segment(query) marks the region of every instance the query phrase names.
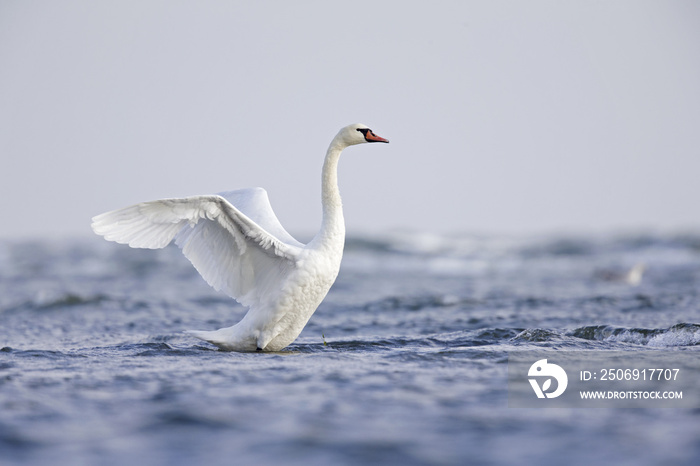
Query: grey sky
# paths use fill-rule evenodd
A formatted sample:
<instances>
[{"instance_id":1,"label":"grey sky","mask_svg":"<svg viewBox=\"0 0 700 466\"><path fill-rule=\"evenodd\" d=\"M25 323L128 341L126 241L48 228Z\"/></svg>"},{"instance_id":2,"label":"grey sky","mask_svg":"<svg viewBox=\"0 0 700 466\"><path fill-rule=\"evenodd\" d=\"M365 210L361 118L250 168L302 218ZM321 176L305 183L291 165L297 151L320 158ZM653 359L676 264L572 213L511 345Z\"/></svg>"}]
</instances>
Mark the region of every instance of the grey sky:
<instances>
[{"instance_id":1,"label":"grey sky","mask_svg":"<svg viewBox=\"0 0 700 466\"><path fill-rule=\"evenodd\" d=\"M88 234L92 215L145 200L201 194L252 186L266 187L278 217L291 233L312 233L320 222L320 168L327 145L341 126L360 121L391 141L391 145L350 147L342 157L339 176L349 232L379 232L397 229L444 232L495 232L604 231L653 227L671 229L700 226L700 1L581 1L477 2L359 1L347 2L7 1L0 2L0 208L3 214L1 237Z\"/></svg>"}]
</instances>

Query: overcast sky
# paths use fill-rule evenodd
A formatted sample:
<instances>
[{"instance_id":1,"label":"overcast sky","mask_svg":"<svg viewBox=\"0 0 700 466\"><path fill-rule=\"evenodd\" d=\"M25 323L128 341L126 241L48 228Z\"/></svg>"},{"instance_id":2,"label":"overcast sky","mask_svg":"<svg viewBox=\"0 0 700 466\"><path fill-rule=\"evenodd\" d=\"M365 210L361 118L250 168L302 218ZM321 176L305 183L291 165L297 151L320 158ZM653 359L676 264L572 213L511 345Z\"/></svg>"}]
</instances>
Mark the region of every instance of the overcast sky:
<instances>
[{"instance_id":1,"label":"overcast sky","mask_svg":"<svg viewBox=\"0 0 700 466\"><path fill-rule=\"evenodd\" d=\"M0 2L0 183L1 237L88 235L91 216L141 201L258 186L266 188L281 223L304 240L320 223L320 169L327 145L341 126L362 121L392 143L351 147L342 156L339 175L348 232L385 232L401 229L430 232L526 233L700 228L700 2L694 1L284 1L4 1Z\"/></svg>"}]
</instances>

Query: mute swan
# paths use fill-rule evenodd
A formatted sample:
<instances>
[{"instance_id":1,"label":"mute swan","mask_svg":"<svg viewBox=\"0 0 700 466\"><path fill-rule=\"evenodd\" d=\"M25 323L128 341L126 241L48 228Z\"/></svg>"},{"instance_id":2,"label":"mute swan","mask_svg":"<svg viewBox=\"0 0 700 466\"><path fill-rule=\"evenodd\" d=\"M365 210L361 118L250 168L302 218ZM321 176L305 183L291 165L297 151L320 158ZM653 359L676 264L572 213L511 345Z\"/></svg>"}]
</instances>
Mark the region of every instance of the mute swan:
<instances>
[{"instance_id":1,"label":"mute swan","mask_svg":"<svg viewBox=\"0 0 700 466\"><path fill-rule=\"evenodd\" d=\"M322 225L317 235L306 245L295 240L282 226L272 210L266 191L261 188L242 189L218 194L146 202L98 215L92 219L92 231L108 240L138 248L161 249L174 240L208 284L235 299L249 309L241 321L233 326L213 331L187 331L191 335L229 351L279 351L296 339L333 284L338 274L344 247L345 229L340 195L337 183L337 167L340 154L346 147L367 142L388 142L363 124L353 124L341 129L331 142L325 157L322 173Z\"/></svg>"}]
</instances>

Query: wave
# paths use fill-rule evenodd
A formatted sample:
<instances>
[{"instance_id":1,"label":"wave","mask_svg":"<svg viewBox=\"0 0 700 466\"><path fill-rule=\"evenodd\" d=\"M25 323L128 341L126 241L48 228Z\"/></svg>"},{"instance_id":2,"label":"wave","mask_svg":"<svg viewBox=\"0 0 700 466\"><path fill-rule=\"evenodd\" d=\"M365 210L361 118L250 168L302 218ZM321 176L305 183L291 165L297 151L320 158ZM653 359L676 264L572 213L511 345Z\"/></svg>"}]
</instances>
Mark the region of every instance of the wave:
<instances>
[{"instance_id":1,"label":"wave","mask_svg":"<svg viewBox=\"0 0 700 466\"><path fill-rule=\"evenodd\" d=\"M700 254L700 233L679 233L657 234L652 233L581 235L566 234L552 235L517 235L440 234L412 232L395 232L389 234L369 236L359 235L349 235L346 241L346 251L351 252L396 253L422 256L447 254L460 256L489 255L507 256L513 253L524 258L534 258L546 256L585 256L603 253L624 253L657 248L679 250L688 250Z\"/></svg>"},{"instance_id":2,"label":"wave","mask_svg":"<svg viewBox=\"0 0 700 466\"><path fill-rule=\"evenodd\" d=\"M77 307L89 305L97 305L110 300L110 297L104 294L98 294L87 296L82 296L71 292L67 292L49 299L46 298L28 302L24 305L35 310L50 310L71 307Z\"/></svg>"},{"instance_id":3,"label":"wave","mask_svg":"<svg viewBox=\"0 0 700 466\"><path fill-rule=\"evenodd\" d=\"M352 337L354 338L329 339L324 343L307 343L302 340L297 342L290 346L290 350L302 352L316 352L328 350L347 351L391 351L396 349L433 350L438 350L492 345L507 342L519 333L523 329L498 328L481 328L483 329L470 330L415 336L396 335L392 336L377 336L362 338Z\"/></svg>"},{"instance_id":4,"label":"wave","mask_svg":"<svg viewBox=\"0 0 700 466\"><path fill-rule=\"evenodd\" d=\"M11 354L13 358L47 359L59 361L68 358L86 358L86 355L70 351L64 351L40 349L27 349L23 350L17 349L7 346L0 348L0 353ZM12 367L14 364L11 362L7 363L7 367Z\"/></svg>"},{"instance_id":5,"label":"wave","mask_svg":"<svg viewBox=\"0 0 700 466\"><path fill-rule=\"evenodd\" d=\"M686 323L680 323L668 328L660 329L629 328L608 326L606 325L582 327L569 332L568 335L587 340L628 343L653 347L671 347L694 346L700 345L700 324Z\"/></svg>"},{"instance_id":6,"label":"wave","mask_svg":"<svg viewBox=\"0 0 700 466\"><path fill-rule=\"evenodd\" d=\"M324 342L306 342L302 339L290 346L289 351L308 353L328 351L353 351L386 352L398 349L420 352L461 349L476 347L492 346L496 349L509 350L514 346L544 346L570 350L616 349L619 344L630 344L658 348L667 348L696 346L700 345L700 324L681 323L668 328L655 329L627 328L601 325L583 327L568 331L555 329L531 328L530 329L493 327L417 336L406 336L402 335L331 339ZM586 340L596 344L583 344L581 340Z\"/></svg>"},{"instance_id":7,"label":"wave","mask_svg":"<svg viewBox=\"0 0 700 466\"><path fill-rule=\"evenodd\" d=\"M404 296L391 296L366 303L362 306L363 310L375 312L380 311L399 310L418 311L423 309L464 306L464 307L473 306L481 302L472 298L464 298L446 294L432 294L428 295Z\"/></svg>"},{"instance_id":8,"label":"wave","mask_svg":"<svg viewBox=\"0 0 700 466\"><path fill-rule=\"evenodd\" d=\"M19 312L43 312L62 311L83 308L108 308L113 307L121 310L128 311L147 309L153 306L155 302L128 296L120 296L97 292L93 294L81 294L70 291L60 292L41 292L27 299L11 302L0 306L0 314ZM230 301L226 297L226 302Z\"/></svg>"},{"instance_id":9,"label":"wave","mask_svg":"<svg viewBox=\"0 0 700 466\"><path fill-rule=\"evenodd\" d=\"M700 346L700 324L681 323L668 328L652 329L618 327L606 325L580 327L573 330L506 328L494 327L415 336L400 335L384 336L359 336L335 339L329 338L322 341L310 341L302 338L277 354L338 352L357 353L378 353L397 358L430 358L437 355L481 351L482 356L510 351L544 347L571 350L598 350L627 348L631 345L655 348L670 348ZM9 347L0 347L0 353L11 354L11 359L43 359L55 361L109 354L139 358L146 357L200 357L224 352L204 344L191 344L181 341L181 335L148 336L145 341L62 351L39 349L17 349ZM14 368L15 363L8 359L0 369ZM588 341L592 344L585 344L581 341Z\"/></svg>"},{"instance_id":10,"label":"wave","mask_svg":"<svg viewBox=\"0 0 700 466\"><path fill-rule=\"evenodd\" d=\"M184 407L177 409L170 409L154 415L141 429L146 432L162 429L169 431L174 427L184 427L189 429L196 428L202 428L216 430L231 428L237 426L237 421L226 416L219 412L214 411L205 413L200 410L190 409ZM156 396L161 399L164 395L160 394Z\"/></svg>"}]
</instances>

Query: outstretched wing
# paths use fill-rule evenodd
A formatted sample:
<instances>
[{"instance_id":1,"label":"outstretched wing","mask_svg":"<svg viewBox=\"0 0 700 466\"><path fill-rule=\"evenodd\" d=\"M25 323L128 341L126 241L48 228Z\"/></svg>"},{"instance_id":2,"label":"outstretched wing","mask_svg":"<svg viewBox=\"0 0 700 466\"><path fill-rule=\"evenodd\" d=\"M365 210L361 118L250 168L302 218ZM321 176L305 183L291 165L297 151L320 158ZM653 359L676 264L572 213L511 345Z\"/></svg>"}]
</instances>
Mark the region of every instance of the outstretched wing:
<instances>
[{"instance_id":1,"label":"outstretched wing","mask_svg":"<svg viewBox=\"0 0 700 466\"><path fill-rule=\"evenodd\" d=\"M267 192L262 188L246 188L237 190L217 193L227 200L241 212L269 233L281 241L290 245L295 245L300 247L304 247L304 245L291 236L283 227L277 218L270 204Z\"/></svg>"},{"instance_id":2,"label":"outstretched wing","mask_svg":"<svg viewBox=\"0 0 700 466\"><path fill-rule=\"evenodd\" d=\"M92 229L106 239L138 248L162 248L174 240L206 281L214 288L224 292L244 305L253 306L263 301L275 293L295 266L303 245L292 238L282 227L274 215L264 192L256 194L249 190L240 190L238 195L249 198L243 205L246 210L257 213L257 219L275 231L281 238L270 232L220 195L209 195L175 199L167 199L142 203L93 217ZM257 212L262 205L267 212Z\"/></svg>"}]
</instances>

